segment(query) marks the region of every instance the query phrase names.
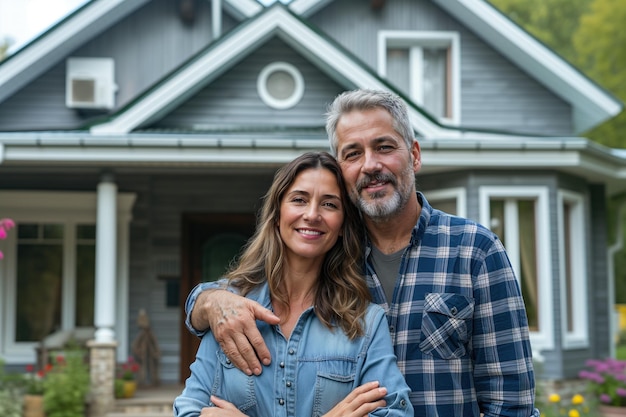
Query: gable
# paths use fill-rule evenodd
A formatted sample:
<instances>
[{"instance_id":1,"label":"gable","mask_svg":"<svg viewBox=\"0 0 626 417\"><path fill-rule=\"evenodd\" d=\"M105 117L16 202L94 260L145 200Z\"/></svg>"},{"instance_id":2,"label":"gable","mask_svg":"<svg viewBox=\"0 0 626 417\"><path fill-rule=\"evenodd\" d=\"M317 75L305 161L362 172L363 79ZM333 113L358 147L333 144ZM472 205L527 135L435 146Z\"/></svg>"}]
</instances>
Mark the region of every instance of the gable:
<instances>
[{"instance_id":1,"label":"gable","mask_svg":"<svg viewBox=\"0 0 626 417\"><path fill-rule=\"evenodd\" d=\"M276 4L270 8L246 22L185 64L129 106L116 114L108 121L91 127L91 133L97 135L125 134L141 126L152 124L179 106L219 76L227 71L244 56L255 50L269 39L276 36L280 38L346 89L355 88L389 89L389 85L351 54L290 13L283 5ZM444 130L436 121L413 105L410 109L410 116L416 130L426 136L458 136L458 132Z\"/></svg>"},{"instance_id":2,"label":"gable","mask_svg":"<svg viewBox=\"0 0 626 417\"><path fill-rule=\"evenodd\" d=\"M324 124L323 111L336 95L345 89L321 71L279 37L274 37L259 47L175 109L161 119L140 129L173 129L187 131L230 130L246 130L271 127L316 128L324 138ZM277 62L284 62L294 66L301 73L304 80L304 92L302 97L293 107L282 109L273 108L264 102L259 95L258 83L260 74L267 66Z\"/></svg>"}]
</instances>

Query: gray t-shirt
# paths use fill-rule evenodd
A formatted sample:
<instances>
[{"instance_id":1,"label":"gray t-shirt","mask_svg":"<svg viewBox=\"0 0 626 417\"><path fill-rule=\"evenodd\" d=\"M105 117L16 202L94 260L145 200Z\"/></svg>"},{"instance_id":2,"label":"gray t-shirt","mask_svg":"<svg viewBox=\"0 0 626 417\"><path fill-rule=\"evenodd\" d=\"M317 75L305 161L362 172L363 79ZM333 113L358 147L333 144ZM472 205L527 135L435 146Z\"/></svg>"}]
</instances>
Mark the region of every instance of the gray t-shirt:
<instances>
[{"instance_id":1,"label":"gray t-shirt","mask_svg":"<svg viewBox=\"0 0 626 417\"><path fill-rule=\"evenodd\" d=\"M372 246L371 257L373 266L377 276L380 281L386 297L388 304L391 304L400 264L405 247L399 251L389 254L384 254L373 245Z\"/></svg>"}]
</instances>

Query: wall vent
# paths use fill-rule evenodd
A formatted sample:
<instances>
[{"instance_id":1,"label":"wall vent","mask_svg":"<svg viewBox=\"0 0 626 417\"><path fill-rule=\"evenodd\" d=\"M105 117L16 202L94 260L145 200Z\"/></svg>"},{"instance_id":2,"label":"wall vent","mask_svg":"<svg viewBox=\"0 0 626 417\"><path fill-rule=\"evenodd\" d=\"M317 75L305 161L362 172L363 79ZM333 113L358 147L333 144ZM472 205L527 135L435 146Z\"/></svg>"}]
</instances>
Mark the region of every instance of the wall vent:
<instances>
[{"instance_id":1,"label":"wall vent","mask_svg":"<svg viewBox=\"0 0 626 417\"><path fill-rule=\"evenodd\" d=\"M117 88L114 79L114 60L110 58L68 58L66 70L66 106L70 108L85 109L110 109L114 108L115 102L115 95Z\"/></svg>"}]
</instances>

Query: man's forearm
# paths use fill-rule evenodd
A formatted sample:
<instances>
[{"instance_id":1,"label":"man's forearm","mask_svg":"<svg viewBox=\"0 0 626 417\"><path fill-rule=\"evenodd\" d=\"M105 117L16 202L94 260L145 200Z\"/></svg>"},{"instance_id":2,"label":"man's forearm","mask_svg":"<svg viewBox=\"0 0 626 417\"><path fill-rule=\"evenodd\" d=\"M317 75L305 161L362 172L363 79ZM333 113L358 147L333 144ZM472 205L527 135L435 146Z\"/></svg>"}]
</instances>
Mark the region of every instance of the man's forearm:
<instances>
[{"instance_id":1,"label":"man's forearm","mask_svg":"<svg viewBox=\"0 0 626 417\"><path fill-rule=\"evenodd\" d=\"M191 325L197 330L205 332L210 330L210 324L206 315L207 314L203 314L204 309L200 307L205 305L210 294L216 290L209 288L200 293L196 299L194 306L199 308L192 308L191 313Z\"/></svg>"},{"instance_id":2,"label":"man's forearm","mask_svg":"<svg viewBox=\"0 0 626 417\"><path fill-rule=\"evenodd\" d=\"M204 308L201 308L206 305L207 299L210 293L221 287L219 282L205 282L197 285L189 294L185 305L186 318L185 323L190 332L200 337L204 335L210 328L210 324Z\"/></svg>"}]
</instances>

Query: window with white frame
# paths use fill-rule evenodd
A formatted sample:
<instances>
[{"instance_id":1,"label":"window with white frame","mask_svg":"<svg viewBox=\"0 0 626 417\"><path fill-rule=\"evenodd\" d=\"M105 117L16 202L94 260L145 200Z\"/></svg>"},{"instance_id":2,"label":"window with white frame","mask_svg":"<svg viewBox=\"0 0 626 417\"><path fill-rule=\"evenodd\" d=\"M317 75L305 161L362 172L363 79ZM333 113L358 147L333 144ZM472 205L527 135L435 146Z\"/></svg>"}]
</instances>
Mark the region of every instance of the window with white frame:
<instances>
[{"instance_id":1,"label":"window with white frame","mask_svg":"<svg viewBox=\"0 0 626 417\"><path fill-rule=\"evenodd\" d=\"M17 240L16 251L16 295L15 316L13 323L15 330L15 342L38 342L50 334L65 327L63 321L72 328L77 327L92 327L94 314L95 240L95 224L79 224L61 221L35 223L37 222L18 222L16 229ZM76 303L72 312L70 305L74 304L73 299ZM64 306L70 309L64 312Z\"/></svg>"},{"instance_id":2,"label":"window with white frame","mask_svg":"<svg viewBox=\"0 0 626 417\"><path fill-rule=\"evenodd\" d=\"M450 214L462 217L466 217L466 192L465 188L460 187L456 188L441 189L430 191L425 191L424 193L429 203L432 207Z\"/></svg>"},{"instance_id":3,"label":"window with white frame","mask_svg":"<svg viewBox=\"0 0 626 417\"><path fill-rule=\"evenodd\" d=\"M97 196L95 192L36 192L0 191L0 212L3 217L12 218L17 225L2 242L5 257L0 266L0 304L4 307L0 312L0 354L7 363L31 362L34 358L34 347L45 337L56 331L73 329L79 327L93 327L94 316ZM122 253L127 250L127 229L134 196L120 193L117 197L118 207L118 250ZM121 260L117 263L119 276L128 279L123 272L127 267L125 261Z\"/></svg>"},{"instance_id":4,"label":"window with white frame","mask_svg":"<svg viewBox=\"0 0 626 417\"><path fill-rule=\"evenodd\" d=\"M585 243L584 199L582 195L560 189L557 194L559 230L559 261L561 296L561 323L563 339L563 347L568 348L579 348L589 346L589 340L587 314L587 293Z\"/></svg>"},{"instance_id":5,"label":"window with white frame","mask_svg":"<svg viewBox=\"0 0 626 417\"><path fill-rule=\"evenodd\" d=\"M481 223L490 228L503 242L520 285L528 317L531 343L534 351L554 348L553 326L553 313L551 259L549 216L549 204L548 189L544 187L492 187L486 186L479 189Z\"/></svg>"},{"instance_id":6,"label":"window with white frame","mask_svg":"<svg viewBox=\"0 0 626 417\"><path fill-rule=\"evenodd\" d=\"M378 68L379 74L410 95L411 99L422 106L435 117L442 121L458 124L460 120L460 36L457 32L429 31L381 31L378 36Z\"/></svg>"}]
</instances>

